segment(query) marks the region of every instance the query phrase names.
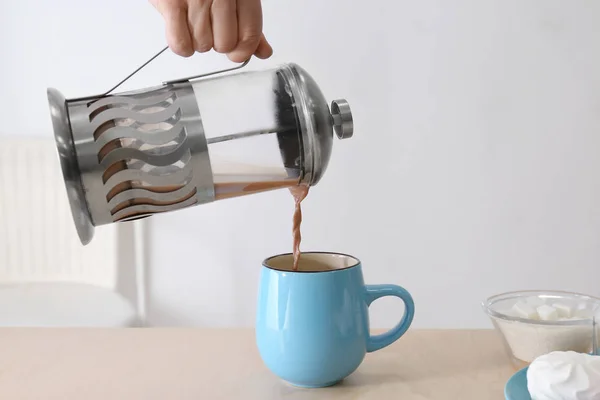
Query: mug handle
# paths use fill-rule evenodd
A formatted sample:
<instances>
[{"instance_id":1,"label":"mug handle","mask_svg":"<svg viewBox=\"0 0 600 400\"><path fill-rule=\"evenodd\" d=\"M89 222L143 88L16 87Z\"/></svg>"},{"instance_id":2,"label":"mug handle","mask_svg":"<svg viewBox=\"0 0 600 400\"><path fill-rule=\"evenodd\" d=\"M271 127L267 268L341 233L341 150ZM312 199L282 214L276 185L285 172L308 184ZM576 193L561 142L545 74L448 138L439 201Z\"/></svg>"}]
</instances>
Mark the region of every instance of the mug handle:
<instances>
[{"instance_id":1,"label":"mug handle","mask_svg":"<svg viewBox=\"0 0 600 400\"><path fill-rule=\"evenodd\" d=\"M408 291L398 285L384 284L382 285L365 285L365 301L368 307L376 300L382 297L389 296L394 296L399 298L404 302L405 308L404 314L400 322L393 328L389 331L385 333L377 335L370 335L367 341L367 352L373 352L388 346L400 338L409 329L414 317L414 302L412 297Z\"/></svg>"}]
</instances>

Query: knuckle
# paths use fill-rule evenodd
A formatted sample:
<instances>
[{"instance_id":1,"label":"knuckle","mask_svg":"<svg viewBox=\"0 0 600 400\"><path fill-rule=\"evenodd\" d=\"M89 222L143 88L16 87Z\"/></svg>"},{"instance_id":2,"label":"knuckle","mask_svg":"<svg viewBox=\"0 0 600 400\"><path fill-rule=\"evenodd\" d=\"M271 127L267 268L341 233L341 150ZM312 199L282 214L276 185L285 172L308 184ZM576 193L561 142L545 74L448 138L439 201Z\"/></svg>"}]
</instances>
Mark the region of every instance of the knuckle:
<instances>
[{"instance_id":1,"label":"knuckle","mask_svg":"<svg viewBox=\"0 0 600 400\"><path fill-rule=\"evenodd\" d=\"M192 49L186 48L176 48L172 50L174 51L174 53L178 55L186 58L192 56L194 52Z\"/></svg>"},{"instance_id":2,"label":"knuckle","mask_svg":"<svg viewBox=\"0 0 600 400\"><path fill-rule=\"evenodd\" d=\"M184 0L157 0L159 1L163 4L168 7L175 8L184 8L187 2Z\"/></svg>"},{"instance_id":3,"label":"knuckle","mask_svg":"<svg viewBox=\"0 0 600 400\"><path fill-rule=\"evenodd\" d=\"M183 41L176 41L170 45L171 50L175 53L180 56L187 57L191 56L194 52L193 48Z\"/></svg>"},{"instance_id":4,"label":"knuckle","mask_svg":"<svg viewBox=\"0 0 600 400\"><path fill-rule=\"evenodd\" d=\"M248 46L254 45L258 45L262 35L259 31L248 31L250 32L243 33L241 37L240 44L241 45L245 47Z\"/></svg>"},{"instance_id":5,"label":"knuckle","mask_svg":"<svg viewBox=\"0 0 600 400\"><path fill-rule=\"evenodd\" d=\"M212 35L208 32L196 31L194 35L194 46L193 46L195 50L202 53L210 51L213 47L213 40Z\"/></svg>"},{"instance_id":6,"label":"knuckle","mask_svg":"<svg viewBox=\"0 0 600 400\"><path fill-rule=\"evenodd\" d=\"M212 43L204 42L199 42L201 43L197 43L195 47L197 51L202 53L210 51L213 48Z\"/></svg>"},{"instance_id":7,"label":"knuckle","mask_svg":"<svg viewBox=\"0 0 600 400\"><path fill-rule=\"evenodd\" d=\"M160 8L168 12L173 13L177 13L182 12L186 10L186 2L182 0L160 0L158 3L160 4Z\"/></svg>"},{"instance_id":8,"label":"knuckle","mask_svg":"<svg viewBox=\"0 0 600 400\"><path fill-rule=\"evenodd\" d=\"M238 7L236 7L237 4L235 0L214 0L211 7L214 10L219 10L219 11L223 10L227 11L234 10Z\"/></svg>"},{"instance_id":9,"label":"knuckle","mask_svg":"<svg viewBox=\"0 0 600 400\"><path fill-rule=\"evenodd\" d=\"M228 53L234 50L236 46L236 44L235 40L227 39L229 40L224 40L214 44L214 50L220 53Z\"/></svg>"}]
</instances>

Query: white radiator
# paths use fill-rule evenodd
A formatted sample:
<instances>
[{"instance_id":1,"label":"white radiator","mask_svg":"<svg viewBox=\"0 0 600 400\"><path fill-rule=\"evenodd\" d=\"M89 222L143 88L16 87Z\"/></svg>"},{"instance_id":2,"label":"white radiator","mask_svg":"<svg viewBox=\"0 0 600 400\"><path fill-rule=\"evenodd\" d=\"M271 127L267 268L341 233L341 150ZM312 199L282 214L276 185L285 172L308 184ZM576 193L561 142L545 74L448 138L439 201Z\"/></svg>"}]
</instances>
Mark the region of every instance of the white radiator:
<instances>
[{"instance_id":1,"label":"white radiator","mask_svg":"<svg viewBox=\"0 0 600 400\"><path fill-rule=\"evenodd\" d=\"M62 281L88 283L110 288L115 287L117 262L116 227L112 225L100 227L91 243L84 247L79 241L71 215L58 157L53 139L0 137L0 283L54 281Z\"/></svg>"}]
</instances>

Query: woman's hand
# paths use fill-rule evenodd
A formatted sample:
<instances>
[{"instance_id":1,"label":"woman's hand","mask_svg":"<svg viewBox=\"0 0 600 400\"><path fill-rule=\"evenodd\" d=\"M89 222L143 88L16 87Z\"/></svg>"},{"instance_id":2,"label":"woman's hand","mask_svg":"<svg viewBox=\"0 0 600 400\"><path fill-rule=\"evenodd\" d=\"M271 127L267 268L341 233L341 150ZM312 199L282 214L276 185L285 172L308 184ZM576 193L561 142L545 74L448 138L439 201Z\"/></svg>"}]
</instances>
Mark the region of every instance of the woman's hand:
<instances>
[{"instance_id":1,"label":"woman's hand","mask_svg":"<svg viewBox=\"0 0 600 400\"><path fill-rule=\"evenodd\" d=\"M187 58L196 52L207 52L214 48L217 52L226 54L233 62L243 62L247 60L253 55L263 59L269 58L274 52L262 33L262 15L261 0L149 0L152 5L160 12L165 21L167 42L173 52Z\"/></svg>"}]
</instances>

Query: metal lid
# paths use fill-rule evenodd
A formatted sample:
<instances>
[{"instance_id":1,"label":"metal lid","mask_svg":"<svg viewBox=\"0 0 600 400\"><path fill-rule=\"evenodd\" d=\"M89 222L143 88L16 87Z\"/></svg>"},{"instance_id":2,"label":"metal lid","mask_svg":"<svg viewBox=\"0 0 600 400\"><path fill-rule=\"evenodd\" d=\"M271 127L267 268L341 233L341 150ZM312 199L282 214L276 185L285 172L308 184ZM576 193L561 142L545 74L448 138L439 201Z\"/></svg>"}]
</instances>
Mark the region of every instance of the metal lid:
<instances>
[{"instance_id":1,"label":"metal lid","mask_svg":"<svg viewBox=\"0 0 600 400\"><path fill-rule=\"evenodd\" d=\"M288 80L292 94L296 100L300 121L304 151L305 176L303 181L313 187L319 182L328 166L332 150L334 127L338 138L344 139L352 136L353 128L352 115L348 103L344 100L337 100L332 103L332 112L330 113L329 106L322 92L314 79L301 67L293 63L285 65L282 69Z\"/></svg>"},{"instance_id":2,"label":"metal lid","mask_svg":"<svg viewBox=\"0 0 600 400\"><path fill-rule=\"evenodd\" d=\"M47 92L55 139L63 175L66 187L72 215L75 223L76 229L82 244L87 245L93 237L94 233L94 227L88 209L76 154L67 111L66 100L62 94L56 89L50 88Z\"/></svg>"}]
</instances>

